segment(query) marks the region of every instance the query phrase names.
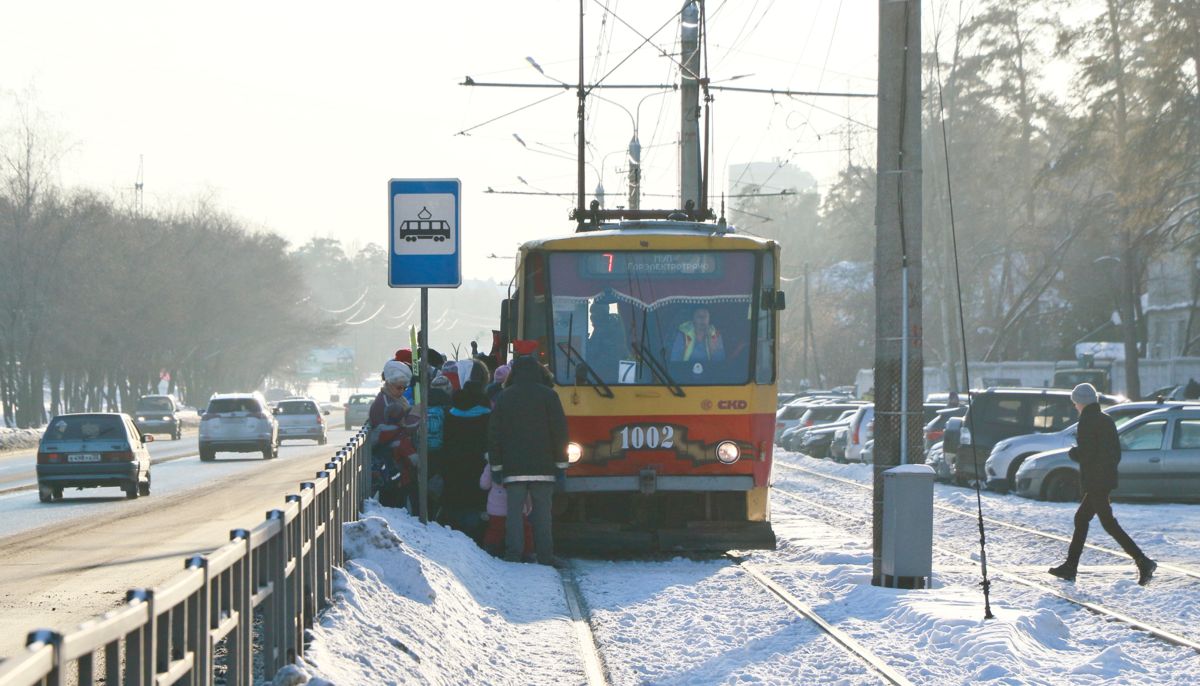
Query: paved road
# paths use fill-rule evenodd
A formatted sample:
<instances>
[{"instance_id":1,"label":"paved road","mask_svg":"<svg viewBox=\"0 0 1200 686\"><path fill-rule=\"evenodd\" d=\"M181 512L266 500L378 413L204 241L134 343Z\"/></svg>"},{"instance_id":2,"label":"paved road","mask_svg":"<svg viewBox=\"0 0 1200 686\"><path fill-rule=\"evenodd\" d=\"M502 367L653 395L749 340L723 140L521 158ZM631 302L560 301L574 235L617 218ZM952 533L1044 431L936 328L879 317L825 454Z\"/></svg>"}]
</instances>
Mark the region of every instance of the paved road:
<instances>
[{"instance_id":1,"label":"paved road","mask_svg":"<svg viewBox=\"0 0 1200 686\"><path fill-rule=\"evenodd\" d=\"M35 490L16 491L0 497L0 656L10 656L21 649L27 631L39 627L67 630L119 604L128 588L160 584L182 569L186 556L211 551L227 541L230 529L251 527L262 521L267 511L283 505L285 495L298 492L299 481L309 480L353 433L341 430L341 413L334 413L328 445L319 446L310 441L284 443L278 460L264 461L258 455L222 453L214 463L199 463L194 435L177 442L154 443L163 456L190 455L152 467L153 494L131 502L117 489L68 490L62 502L40 504Z\"/></svg>"}]
</instances>

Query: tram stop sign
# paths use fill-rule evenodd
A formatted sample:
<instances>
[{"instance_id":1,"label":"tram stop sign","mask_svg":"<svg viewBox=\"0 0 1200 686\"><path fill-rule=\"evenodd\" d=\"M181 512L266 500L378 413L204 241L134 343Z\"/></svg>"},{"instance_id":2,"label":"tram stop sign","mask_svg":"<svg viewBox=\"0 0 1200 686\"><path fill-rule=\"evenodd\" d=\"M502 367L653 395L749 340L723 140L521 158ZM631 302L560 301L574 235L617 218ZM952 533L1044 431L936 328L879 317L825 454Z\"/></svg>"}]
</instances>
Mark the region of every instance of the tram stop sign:
<instances>
[{"instance_id":1,"label":"tram stop sign","mask_svg":"<svg viewBox=\"0 0 1200 686\"><path fill-rule=\"evenodd\" d=\"M460 208L461 184L458 179L390 179L389 185L389 286L396 288L456 288L461 285L461 271Z\"/></svg>"}]
</instances>

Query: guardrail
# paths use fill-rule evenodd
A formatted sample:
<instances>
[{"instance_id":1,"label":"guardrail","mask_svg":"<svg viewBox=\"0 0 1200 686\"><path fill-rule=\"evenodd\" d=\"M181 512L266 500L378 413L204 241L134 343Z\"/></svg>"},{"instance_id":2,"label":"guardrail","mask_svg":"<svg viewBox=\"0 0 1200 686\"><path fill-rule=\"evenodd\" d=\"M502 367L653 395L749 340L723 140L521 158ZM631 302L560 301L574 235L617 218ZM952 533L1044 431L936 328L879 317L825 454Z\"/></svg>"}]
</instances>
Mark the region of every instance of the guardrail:
<instances>
[{"instance_id":1,"label":"guardrail","mask_svg":"<svg viewBox=\"0 0 1200 686\"><path fill-rule=\"evenodd\" d=\"M268 512L265 521L254 528L231 530L230 542L208 555L197 555L185 560L185 571L157 588L128 590L125 605L66 634L40 629L29 633L25 652L0 663L0 686L63 686L69 683L90 686L100 679L108 686L166 686L172 684L213 685L218 658L222 658L223 682L230 686L248 686L253 683L256 656L268 683L277 671L303 654L305 629L312 626L315 616L332 602L332 568L343 563L342 524L356 519L370 488L370 457L365 428L337 452L313 480L300 483L300 493L285 496L286 507Z\"/></svg>"}]
</instances>

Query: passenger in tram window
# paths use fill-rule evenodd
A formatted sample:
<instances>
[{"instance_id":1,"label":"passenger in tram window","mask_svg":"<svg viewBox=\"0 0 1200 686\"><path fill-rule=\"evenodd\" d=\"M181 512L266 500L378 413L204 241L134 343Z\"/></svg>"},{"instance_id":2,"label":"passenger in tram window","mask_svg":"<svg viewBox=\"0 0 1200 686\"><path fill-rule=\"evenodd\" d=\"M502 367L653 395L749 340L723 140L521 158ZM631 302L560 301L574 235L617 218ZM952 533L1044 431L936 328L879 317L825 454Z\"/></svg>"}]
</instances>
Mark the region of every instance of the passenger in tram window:
<instances>
[{"instance_id":1,"label":"passenger in tram window","mask_svg":"<svg viewBox=\"0 0 1200 686\"><path fill-rule=\"evenodd\" d=\"M679 326L671 352L671 362L724 361L725 357L724 345L719 331L710 321L710 313L707 307L698 307L693 311L691 320L683 323Z\"/></svg>"},{"instance_id":2,"label":"passenger in tram window","mask_svg":"<svg viewBox=\"0 0 1200 686\"><path fill-rule=\"evenodd\" d=\"M588 364L602 379L612 380L617 378L620 359L628 359L629 353L623 322L619 314L611 313L609 303L597 297L590 305L590 317L592 331L588 338L585 358Z\"/></svg>"}]
</instances>

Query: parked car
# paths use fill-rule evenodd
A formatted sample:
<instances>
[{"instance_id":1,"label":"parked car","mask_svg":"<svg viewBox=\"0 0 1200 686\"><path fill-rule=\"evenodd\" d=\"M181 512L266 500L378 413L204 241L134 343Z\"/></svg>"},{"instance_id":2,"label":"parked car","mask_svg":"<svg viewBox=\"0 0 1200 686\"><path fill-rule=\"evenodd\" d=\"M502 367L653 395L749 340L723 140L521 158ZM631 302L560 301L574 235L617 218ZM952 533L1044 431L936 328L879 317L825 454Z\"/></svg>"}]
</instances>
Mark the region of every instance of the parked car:
<instances>
[{"instance_id":1,"label":"parked car","mask_svg":"<svg viewBox=\"0 0 1200 686\"><path fill-rule=\"evenodd\" d=\"M985 470L987 474L986 487L997 492L1006 492L1015 487L1015 474L1025 459L1036 453L1070 447L1076 443L1077 422L1062 430L1054 432L1025 434L1002 440L994 446L985 464ZM1119 427L1136 417L1147 412L1180 405L1184 403L1137 402L1114 405L1103 409Z\"/></svg>"},{"instance_id":2,"label":"parked car","mask_svg":"<svg viewBox=\"0 0 1200 686\"><path fill-rule=\"evenodd\" d=\"M989 388L982 393L973 394L970 406L964 417L958 440L958 450L949 459L953 466L955 483L965 485L984 476L984 464L995 444L1004 439L1029 433L1061 431L1078 420L1078 414L1070 398L1071 391L1063 389L1025 388ZM1103 406L1116 404L1116 397L1101 394L1100 401ZM943 446L947 455L951 455L949 444Z\"/></svg>"},{"instance_id":3,"label":"parked car","mask_svg":"<svg viewBox=\"0 0 1200 686\"><path fill-rule=\"evenodd\" d=\"M828 457L831 445L837 431L849 427L848 417L831 423L810 427L803 434L799 439L798 451L808 456L820 459Z\"/></svg>"},{"instance_id":4,"label":"parked car","mask_svg":"<svg viewBox=\"0 0 1200 686\"><path fill-rule=\"evenodd\" d=\"M849 422L848 428L847 445L845 457L848 462L862 462L861 452L867 441L873 438L874 404L866 404L856 409Z\"/></svg>"},{"instance_id":5,"label":"parked car","mask_svg":"<svg viewBox=\"0 0 1200 686\"><path fill-rule=\"evenodd\" d=\"M873 455L874 439L869 439L864 445L860 453L860 460L865 464L874 464Z\"/></svg>"},{"instance_id":6,"label":"parked car","mask_svg":"<svg viewBox=\"0 0 1200 686\"><path fill-rule=\"evenodd\" d=\"M344 417L345 429L349 431L354 427L366 424L368 420L370 407L376 396L372 394L353 394L344 405L345 414Z\"/></svg>"},{"instance_id":7,"label":"parked car","mask_svg":"<svg viewBox=\"0 0 1200 686\"><path fill-rule=\"evenodd\" d=\"M930 421L925 424L924 431L924 438L926 453L930 450L934 443L940 442L942 440L946 425L951 418L965 415L967 408L964 404L962 406L945 408L938 410Z\"/></svg>"},{"instance_id":8,"label":"parked car","mask_svg":"<svg viewBox=\"0 0 1200 686\"><path fill-rule=\"evenodd\" d=\"M311 399L287 399L279 402L273 412L278 423L279 442L290 439L307 439L316 440L319 445L327 444L327 426L323 416L329 415L329 411L321 409L316 401Z\"/></svg>"},{"instance_id":9,"label":"parked car","mask_svg":"<svg viewBox=\"0 0 1200 686\"><path fill-rule=\"evenodd\" d=\"M39 498L43 502L63 499L63 488L119 487L130 500L151 493L150 455L146 445L154 440L152 435L143 436L129 416L119 413L81 413L58 415L49 422L38 447L36 470Z\"/></svg>"},{"instance_id":10,"label":"parked car","mask_svg":"<svg viewBox=\"0 0 1200 686\"><path fill-rule=\"evenodd\" d=\"M201 417L199 440L200 461L212 461L217 452L262 452L264 459L278 458L279 436L279 425L261 393L240 393L214 394Z\"/></svg>"},{"instance_id":11,"label":"parked car","mask_svg":"<svg viewBox=\"0 0 1200 686\"><path fill-rule=\"evenodd\" d=\"M173 440L180 440L182 432L182 422L179 416L180 408L175 399L169 395L149 395L139 398L134 415L135 425L142 434L169 434Z\"/></svg>"},{"instance_id":12,"label":"parked car","mask_svg":"<svg viewBox=\"0 0 1200 686\"><path fill-rule=\"evenodd\" d=\"M934 470L935 480L942 482L947 482L951 480L953 475L950 467L945 458L942 441L937 441L930 446L926 452L926 459L925 464L929 466Z\"/></svg>"},{"instance_id":13,"label":"parked car","mask_svg":"<svg viewBox=\"0 0 1200 686\"><path fill-rule=\"evenodd\" d=\"M779 443L784 432L800 423L801 418L809 408L813 406L826 404L834 400L828 397L817 397L803 396L793 400L776 412L776 419L775 442Z\"/></svg>"},{"instance_id":14,"label":"parked car","mask_svg":"<svg viewBox=\"0 0 1200 686\"><path fill-rule=\"evenodd\" d=\"M845 463L845 452L848 439L848 432L849 424L848 416L844 426L840 426L835 432L829 450L829 457L836 462Z\"/></svg>"},{"instance_id":15,"label":"parked car","mask_svg":"<svg viewBox=\"0 0 1200 686\"><path fill-rule=\"evenodd\" d=\"M847 411L857 410L864 403L855 401L851 403L843 402L832 402L810 406L798 422L802 425L808 427L813 427L836 422Z\"/></svg>"},{"instance_id":16,"label":"parked car","mask_svg":"<svg viewBox=\"0 0 1200 686\"><path fill-rule=\"evenodd\" d=\"M782 392L777 392L777 409L781 408L793 400L798 397L798 393Z\"/></svg>"},{"instance_id":17,"label":"parked car","mask_svg":"<svg viewBox=\"0 0 1200 686\"><path fill-rule=\"evenodd\" d=\"M1174 406L1147 412L1125 423L1118 431L1121 448L1121 457L1118 467L1118 485L1111 495L1119 498L1140 499L1200 500L1200 405ZM1069 458L1069 448L1035 454L1026 459L1016 474L1016 492L1021 496L1058 501L1071 501L1080 498L1079 465Z\"/></svg>"}]
</instances>

